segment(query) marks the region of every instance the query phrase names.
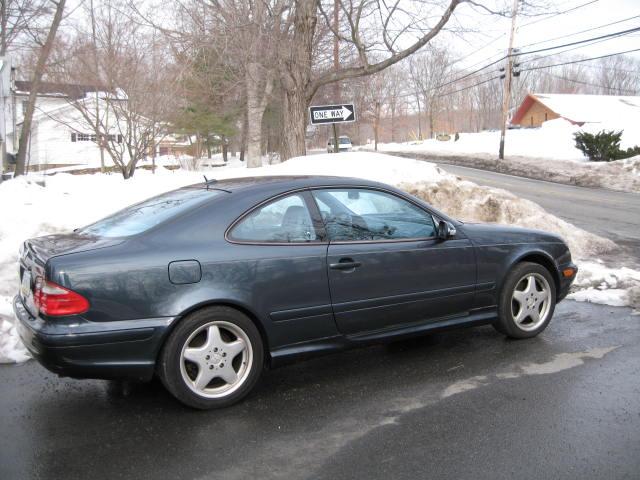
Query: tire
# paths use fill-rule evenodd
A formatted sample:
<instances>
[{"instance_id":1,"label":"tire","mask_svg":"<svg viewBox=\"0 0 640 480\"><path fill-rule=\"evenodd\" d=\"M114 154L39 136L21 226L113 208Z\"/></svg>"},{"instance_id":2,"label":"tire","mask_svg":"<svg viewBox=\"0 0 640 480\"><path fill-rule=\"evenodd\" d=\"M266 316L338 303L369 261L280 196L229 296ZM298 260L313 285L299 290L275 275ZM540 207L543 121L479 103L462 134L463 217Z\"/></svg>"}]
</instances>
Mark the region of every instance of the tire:
<instances>
[{"instance_id":1,"label":"tire","mask_svg":"<svg viewBox=\"0 0 640 480\"><path fill-rule=\"evenodd\" d=\"M198 409L209 409L225 407L238 402L250 392L260 377L264 364L264 348L260 334L255 325L246 315L230 307L217 306L204 308L189 315L180 322L167 339L160 354L158 373L164 385L174 397L187 406Z\"/></svg>"},{"instance_id":2,"label":"tire","mask_svg":"<svg viewBox=\"0 0 640 480\"><path fill-rule=\"evenodd\" d=\"M499 332L511 338L521 339L535 337L547 327L553 315L556 302L556 288L554 280L548 270L540 264L528 262L523 262L514 266L505 279L499 295L498 318L493 327Z\"/></svg>"}]
</instances>

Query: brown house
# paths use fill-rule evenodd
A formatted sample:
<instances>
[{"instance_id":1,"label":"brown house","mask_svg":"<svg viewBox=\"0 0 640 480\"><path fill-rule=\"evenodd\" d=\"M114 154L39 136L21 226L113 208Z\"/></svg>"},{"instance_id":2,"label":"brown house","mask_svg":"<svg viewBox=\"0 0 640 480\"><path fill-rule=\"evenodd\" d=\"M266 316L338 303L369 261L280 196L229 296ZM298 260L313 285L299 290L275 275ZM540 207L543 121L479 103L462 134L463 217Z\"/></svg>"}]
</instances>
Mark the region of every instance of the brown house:
<instances>
[{"instance_id":1,"label":"brown house","mask_svg":"<svg viewBox=\"0 0 640 480\"><path fill-rule=\"evenodd\" d=\"M586 123L597 123L608 119L635 118L640 120L640 96L620 96L573 94L543 94L529 93L511 119L511 124L526 127L540 127L544 121L562 118L570 122L581 126Z\"/></svg>"}]
</instances>

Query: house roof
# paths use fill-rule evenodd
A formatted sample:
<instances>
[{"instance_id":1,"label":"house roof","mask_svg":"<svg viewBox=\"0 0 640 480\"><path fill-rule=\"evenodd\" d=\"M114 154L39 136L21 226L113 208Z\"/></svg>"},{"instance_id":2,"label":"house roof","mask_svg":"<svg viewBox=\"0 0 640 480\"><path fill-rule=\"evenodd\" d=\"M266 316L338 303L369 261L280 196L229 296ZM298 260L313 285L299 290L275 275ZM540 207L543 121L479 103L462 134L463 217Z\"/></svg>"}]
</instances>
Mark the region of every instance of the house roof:
<instances>
[{"instance_id":1,"label":"house roof","mask_svg":"<svg viewBox=\"0 0 640 480\"><path fill-rule=\"evenodd\" d=\"M589 123L602 122L610 120L623 121L627 118L631 121L640 122L640 96L620 96L577 94L551 94L529 93L513 116L511 123L519 123L532 105L537 101L561 117L574 123Z\"/></svg>"},{"instance_id":2,"label":"house roof","mask_svg":"<svg viewBox=\"0 0 640 480\"><path fill-rule=\"evenodd\" d=\"M38 92L39 95L44 95L66 97L73 99L83 98L87 93L99 91L100 92L107 92L111 90L103 86L76 84L70 84L50 82L42 82L39 87ZM31 90L32 81L15 81L15 85L16 93L28 94Z\"/></svg>"}]
</instances>

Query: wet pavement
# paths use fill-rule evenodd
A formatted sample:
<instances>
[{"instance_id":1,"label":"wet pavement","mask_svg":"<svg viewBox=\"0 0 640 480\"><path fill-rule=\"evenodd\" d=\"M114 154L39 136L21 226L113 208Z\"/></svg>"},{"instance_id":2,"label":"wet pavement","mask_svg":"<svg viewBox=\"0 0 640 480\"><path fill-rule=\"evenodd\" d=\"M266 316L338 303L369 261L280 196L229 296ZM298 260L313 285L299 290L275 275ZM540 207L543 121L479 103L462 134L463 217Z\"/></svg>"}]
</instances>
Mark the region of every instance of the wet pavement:
<instances>
[{"instance_id":1,"label":"wet pavement","mask_svg":"<svg viewBox=\"0 0 640 480\"><path fill-rule=\"evenodd\" d=\"M519 478L640 479L640 318L628 309L562 301L549 328L534 340L510 341L486 327L432 334L418 339L338 353L267 372L255 392L246 401L224 410L203 412L186 409L171 398L158 382L139 384L59 379L32 361L19 366L0 366L0 479L243 479L247 478L370 479L485 479Z\"/></svg>"}]
</instances>

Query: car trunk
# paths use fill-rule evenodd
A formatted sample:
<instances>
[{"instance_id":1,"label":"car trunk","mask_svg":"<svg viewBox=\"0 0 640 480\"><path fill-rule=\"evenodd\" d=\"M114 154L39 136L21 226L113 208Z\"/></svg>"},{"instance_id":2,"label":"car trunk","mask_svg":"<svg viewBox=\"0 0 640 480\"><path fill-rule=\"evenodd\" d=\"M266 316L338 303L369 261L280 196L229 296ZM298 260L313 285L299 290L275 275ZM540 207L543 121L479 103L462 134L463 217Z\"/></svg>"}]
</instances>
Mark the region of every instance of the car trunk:
<instances>
[{"instance_id":1,"label":"car trunk","mask_svg":"<svg viewBox=\"0 0 640 480\"><path fill-rule=\"evenodd\" d=\"M26 240L22 246L19 262L20 288L20 296L27 310L34 316L38 314L33 297L35 279L39 276L46 278L46 263L53 257L104 248L122 243L124 239L94 237L72 233L52 235Z\"/></svg>"}]
</instances>

